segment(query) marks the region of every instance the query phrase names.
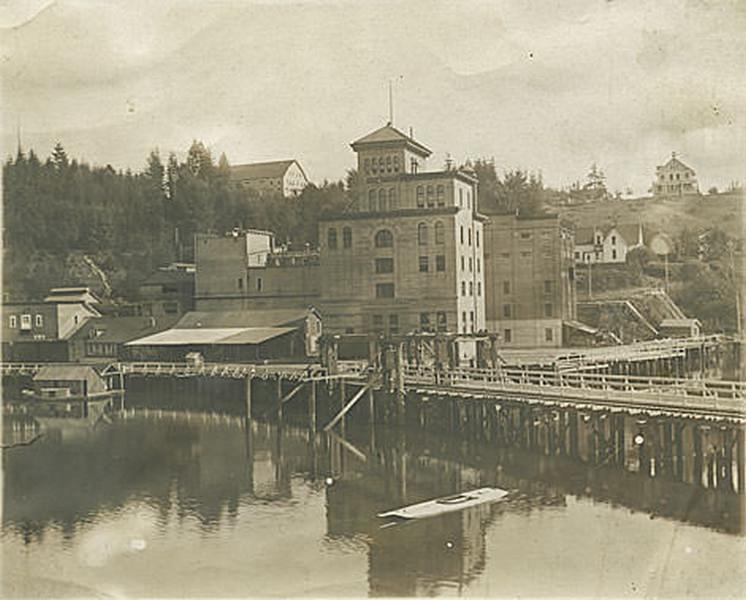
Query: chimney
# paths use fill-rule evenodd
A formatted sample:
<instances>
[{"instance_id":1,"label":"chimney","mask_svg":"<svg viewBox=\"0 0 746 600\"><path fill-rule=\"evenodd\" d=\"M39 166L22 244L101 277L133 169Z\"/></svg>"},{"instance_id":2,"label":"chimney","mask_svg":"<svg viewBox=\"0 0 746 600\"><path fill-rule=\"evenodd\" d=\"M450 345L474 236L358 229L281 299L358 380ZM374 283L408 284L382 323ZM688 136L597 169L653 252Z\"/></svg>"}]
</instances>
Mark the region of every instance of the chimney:
<instances>
[{"instance_id":1,"label":"chimney","mask_svg":"<svg viewBox=\"0 0 746 600\"><path fill-rule=\"evenodd\" d=\"M413 134L413 128L411 125L409 128L409 135L410 139L414 139Z\"/></svg>"}]
</instances>

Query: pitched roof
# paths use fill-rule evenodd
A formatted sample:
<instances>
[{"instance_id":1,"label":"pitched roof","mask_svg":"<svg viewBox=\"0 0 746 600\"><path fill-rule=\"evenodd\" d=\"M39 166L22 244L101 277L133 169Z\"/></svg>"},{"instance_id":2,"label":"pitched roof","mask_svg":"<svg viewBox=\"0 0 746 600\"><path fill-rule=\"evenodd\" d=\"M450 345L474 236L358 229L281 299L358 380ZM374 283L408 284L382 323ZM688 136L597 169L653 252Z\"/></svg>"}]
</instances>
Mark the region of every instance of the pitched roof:
<instances>
[{"instance_id":1,"label":"pitched roof","mask_svg":"<svg viewBox=\"0 0 746 600\"><path fill-rule=\"evenodd\" d=\"M620 236L624 239L628 246L636 245L638 241L639 224L629 223L625 224L608 224L601 227L577 227L575 230L575 245L584 245L594 243L594 236L597 231L601 232L604 238L610 233L612 229L616 229ZM643 230L643 243L644 241L644 228Z\"/></svg>"},{"instance_id":2,"label":"pitched roof","mask_svg":"<svg viewBox=\"0 0 746 600\"><path fill-rule=\"evenodd\" d=\"M386 125L358 139L351 144L352 148L357 150L360 145L389 143L394 142L402 142L406 144L423 156L428 156L433 153L426 147L408 136L394 127L389 122Z\"/></svg>"},{"instance_id":3,"label":"pitched roof","mask_svg":"<svg viewBox=\"0 0 746 600\"><path fill-rule=\"evenodd\" d=\"M86 380L92 377L99 377L98 373L91 366L83 365L54 365L50 366L45 366L40 369L33 378L36 381L75 381Z\"/></svg>"},{"instance_id":4,"label":"pitched roof","mask_svg":"<svg viewBox=\"0 0 746 600\"><path fill-rule=\"evenodd\" d=\"M308 309L268 309L266 310L222 311L193 311L185 314L174 327L179 329L220 328L237 328L278 327L292 324L305 319L308 313Z\"/></svg>"},{"instance_id":5,"label":"pitched roof","mask_svg":"<svg viewBox=\"0 0 746 600\"><path fill-rule=\"evenodd\" d=\"M162 331L171 327L175 324L179 317L178 315L167 315L156 317L134 316L122 316L109 315L96 319L87 321L84 325L71 336L73 340L89 340L103 342L124 343L140 337Z\"/></svg>"},{"instance_id":6,"label":"pitched roof","mask_svg":"<svg viewBox=\"0 0 746 600\"><path fill-rule=\"evenodd\" d=\"M135 346L154 345L158 346L207 345L258 344L273 338L295 331L296 327L256 327L252 328L214 328L196 329L174 328L129 342L126 346Z\"/></svg>"},{"instance_id":7,"label":"pitched roof","mask_svg":"<svg viewBox=\"0 0 746 600\"><path fill-rule=\"evenodd\" d=\"M98 304L102 301L87 287L62 287L58 288L53 288L49 290L47 297L45 297L44 302L72 303L77 302L91 304Z\"/></svg>"},{"instance_id":8,"label":"pitched roof","mask_svg":"<svg viewBox=\"0 0 746 600\"><path fill-rule=\"evenodd\" d=\"M240 165L235 165L230 167L230 179L233 181L238 181L268 178L278 178L283 177L292 164L298 162L294 159L274 161L252 163ZM298 167L303 171L298 163Z\"/></svg>"},{"instance_id":9,"label":"pitched roof","mask_svg":"<svg viewBox=\"0 0 746 600\"><path fill-rule=\"evenodd\" d=\"M658 167L658 169L674 170L679 171L684 170L688 170L694 172L694 169L693 169L684 163L674 155L663 165Z\"/></svg>"}]
</instances>

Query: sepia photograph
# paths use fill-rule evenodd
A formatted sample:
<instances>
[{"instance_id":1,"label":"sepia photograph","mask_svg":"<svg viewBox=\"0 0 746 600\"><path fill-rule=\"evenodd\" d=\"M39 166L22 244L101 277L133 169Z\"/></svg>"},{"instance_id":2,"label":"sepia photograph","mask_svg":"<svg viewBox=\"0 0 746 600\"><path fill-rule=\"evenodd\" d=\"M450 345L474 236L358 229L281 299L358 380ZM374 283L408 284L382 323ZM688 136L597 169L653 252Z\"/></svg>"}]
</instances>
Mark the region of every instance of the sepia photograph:
<instances>
[{"instance_id":1,"label":"sepia photograph","mask_svg":"<svg viewBox=\"0 0 746 600\"><path fill-rule=\"evenodd\" d=\"M467 596L485 598L737 598L746 596L746 372L743 241L746 231L746 0L0 0L0 156L2 163L0 462L0 598L342 598Z\"/></svg>"}]
</instances>

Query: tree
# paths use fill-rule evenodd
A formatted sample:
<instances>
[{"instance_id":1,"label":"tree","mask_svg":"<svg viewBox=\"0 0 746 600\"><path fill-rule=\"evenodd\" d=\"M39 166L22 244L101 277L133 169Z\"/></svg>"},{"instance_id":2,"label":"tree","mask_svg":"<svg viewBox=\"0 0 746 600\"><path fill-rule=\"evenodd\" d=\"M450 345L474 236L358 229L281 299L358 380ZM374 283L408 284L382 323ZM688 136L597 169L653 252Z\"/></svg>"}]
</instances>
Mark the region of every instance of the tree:
<instances>
[{"instance_id":1,"label":"tree","mask_svg":"<svg viewBox=\"0 0 746 600\"><path fill-rule=\"evenodd\" d=\"M67 155L61 143L57 142L53 150L51 158L52 163L54 167L57 171L61 171L67 168L69 163Z\"/></svg>"}]
</instances>

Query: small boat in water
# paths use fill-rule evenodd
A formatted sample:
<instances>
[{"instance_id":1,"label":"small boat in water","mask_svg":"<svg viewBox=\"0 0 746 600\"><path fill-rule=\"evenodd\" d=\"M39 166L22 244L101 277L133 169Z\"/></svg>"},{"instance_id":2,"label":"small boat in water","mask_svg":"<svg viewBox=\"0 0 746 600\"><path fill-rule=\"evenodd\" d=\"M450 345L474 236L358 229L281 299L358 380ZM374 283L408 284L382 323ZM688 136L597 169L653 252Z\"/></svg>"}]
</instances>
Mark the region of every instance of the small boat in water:
<instances>
[{"instance_id":1,"label":"small boat in water","mask_svg":"<svg viewBox=\"0 0 746 600\"><path fill-rule=\"evenodd\" d=\"M507 496L508 491L498 488L485 487L462 493L423 502L385 512L378 513L377 517L384 518L421 519L435 516L445 513L458 511L482 504L496 502Z\"/></svg>"}]
</instances>

